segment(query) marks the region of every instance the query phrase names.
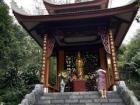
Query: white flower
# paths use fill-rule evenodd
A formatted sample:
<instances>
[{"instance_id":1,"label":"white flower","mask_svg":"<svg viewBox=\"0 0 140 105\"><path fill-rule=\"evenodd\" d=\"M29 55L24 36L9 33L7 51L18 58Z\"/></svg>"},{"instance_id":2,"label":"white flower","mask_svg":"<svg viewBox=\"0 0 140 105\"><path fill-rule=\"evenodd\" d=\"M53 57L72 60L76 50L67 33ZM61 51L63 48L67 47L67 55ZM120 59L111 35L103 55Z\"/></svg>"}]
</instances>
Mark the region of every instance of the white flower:
<instances>
[{"instance_id":1,"label":"white flower","mask_svg":"<svg viewBox=\"0 0 140 105\"><path fill-rule=\"evenodd\" d=\"M64 79L65 79L69 76L68 75L66 71L63 71L59 73L58 76Z\"/></svg>"}]
</instances>

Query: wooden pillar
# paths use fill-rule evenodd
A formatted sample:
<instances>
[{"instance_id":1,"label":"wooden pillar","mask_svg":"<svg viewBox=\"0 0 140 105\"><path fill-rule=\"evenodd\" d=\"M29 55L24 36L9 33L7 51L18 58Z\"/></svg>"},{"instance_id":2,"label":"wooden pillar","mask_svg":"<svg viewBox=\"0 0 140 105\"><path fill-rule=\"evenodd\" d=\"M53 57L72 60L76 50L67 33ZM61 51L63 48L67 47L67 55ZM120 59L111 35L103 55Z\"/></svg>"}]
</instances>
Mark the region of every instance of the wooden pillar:
<instances>
[{"instance_id":1,"label":"wooden pillar","mask_svg":"<svg viewBox=\"0 0 140 105\"><path fill-rule=\"evenodd\" d=\"M49 76L48 78L49 74L49 58L47 56L47 50L46 52L47 48L46 50L47 41L47 37L45 34L43 44L43 50L42 63L42 67L41 78L41 82L42 82L45 89L45 92L48 92L48 80Z\"/></svg>"},{"instance_id":2,"label":"wooden pillar","mask_svg":"<svg viewBox=\"0 0 140 105\"><path fill-rule=\"evenodd\" d=\"M111 88L112 85L113 87L114 81L113 75L112 71L113 73L112 69L111 58L110 54L107 54L107 62L108 76L108 81L109 79L108 83L110 90Z\"/></svg>"},{"instance_id":3,"label":"wooden pillar","mask_svg":"<svg viewBox=\"0 0 140 105\"><path fill-rule=\"evenodd\" d=\"M59 76L58 78L58 74L64 70L64 52L65 51L61 50L58 52L58 56L57 63L58 64L57 68L58 66L57 71L57 89L60 89L60 81L61 81Z\"/></svg>"},{"instance_id":4,"label":"wooden pillar","mask_svg":"<svg viewBox=\"0 0 140 105\"><path fill-rule=\"evenodd\" d=\"M48 90L49 82L49 58L46 58L46 62L45 73L45 86Z\"/></svg>"},{"instance_id":5,"label":"wooden pillar","mask_svg":"<svg viewBox=\"0 0 140 105\"><path fill-rule=\"evenodd\" d=\"M112 66L113 76L112 74L114 81L114 85L119 79L119 75L116 61L116 55L115 51L114 40L112 35L112 31L110 29L109 32L109 37L110 43L111 57L111 62Z\"/></svg>"},{"instance_id":6,"label":"wooden pillar","mask_svg":"<svg viewBox=\"0 0 140 105\"><path fill-rule=\"evenodd\" d=\"M47 37L45 35L44 37L43 44L43 48L42 61L42 65L41 78L41 83L42 81L44 88L45 86L45 75L46 61L46 56L45 58L46 54L46 41Z\"/></svg>"},{"instance_id":7,"label":"wooden pillar","mask_svg":"<svg viewBox=\"0 0 140 105\"><path fill-rule=\"evenodd\" d=\"M99 47L99 51L100 61L100 65L105 71L106 69L106 89L110 88L109 87L108 83L109 81L109 79L107 75L108 74L107 63L107 59L106 59L104 47L100 48Z\"/></svg>"}]
</instances>

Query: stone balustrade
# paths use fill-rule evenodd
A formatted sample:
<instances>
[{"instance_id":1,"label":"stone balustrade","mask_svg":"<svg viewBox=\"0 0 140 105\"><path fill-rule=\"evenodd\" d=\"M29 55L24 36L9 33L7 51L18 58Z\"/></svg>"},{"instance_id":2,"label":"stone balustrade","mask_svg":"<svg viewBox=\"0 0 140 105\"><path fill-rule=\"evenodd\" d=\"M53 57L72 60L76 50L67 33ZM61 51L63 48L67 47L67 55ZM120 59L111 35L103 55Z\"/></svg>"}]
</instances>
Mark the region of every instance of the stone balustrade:
<instances>
[{"instance_id":1,"label":"stone balustrade","mask_svg":"<svg viewBox=\"0 0 140 105\"><path fill-rule=\"evenodd\" d=\"M127 105L140 105L140 101L138 101L138 100L134 94L133 91L129 90L127 86L126 86L124 81L119 81L117 88L117 91L123 100L126 104Z\"/></svg>"},{"instance_id":2,"label":"stone balustrade","mask_svg":"<svg viewBox=\"0 0 140 105\"><path fill-rule=\"evenodd\" d=\"M24 98L21 102L21 103L17 105L34 105L37 101L38 103L38 101L43 94L43 85L39 84L36 84L34 90L31 90L33 91L29 94L26 94Z\"/></svg>"}]
</instances>

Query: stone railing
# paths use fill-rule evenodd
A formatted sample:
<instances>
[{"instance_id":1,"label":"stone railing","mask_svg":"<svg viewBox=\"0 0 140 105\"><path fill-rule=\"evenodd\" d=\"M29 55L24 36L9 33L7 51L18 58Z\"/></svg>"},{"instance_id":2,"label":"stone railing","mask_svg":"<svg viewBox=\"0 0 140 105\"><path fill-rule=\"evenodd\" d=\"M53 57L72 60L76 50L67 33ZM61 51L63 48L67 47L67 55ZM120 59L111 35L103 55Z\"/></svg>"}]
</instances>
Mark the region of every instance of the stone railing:
<instances>
[{"instance_id":1,"label":"stone railing","mask_svg":"<svg viewBox=\"0 0 140 105\"><path fill-rule=\"evenodd\" d=\"M34 105L40 98L43 94L43 85L39 84L36 84L34 90L31 90L33 91L29 94L26 94L26 95L23 100L22 100L20 104L17 105Z\"/></svg>"},{"instance_id":2,"label":"stone railing","mask_svg":"<svg viewBox=\"0 0 140 105\"><path fill-rule=\"evenodd\" d=\"M120 81L118 85L117 90L118 93L124 101L126 105L140 105L140 101L138 101L138 100L134 94L133 91L129 90L127 86L126 86L124 81Z\"/></svg>"}]
</instances>

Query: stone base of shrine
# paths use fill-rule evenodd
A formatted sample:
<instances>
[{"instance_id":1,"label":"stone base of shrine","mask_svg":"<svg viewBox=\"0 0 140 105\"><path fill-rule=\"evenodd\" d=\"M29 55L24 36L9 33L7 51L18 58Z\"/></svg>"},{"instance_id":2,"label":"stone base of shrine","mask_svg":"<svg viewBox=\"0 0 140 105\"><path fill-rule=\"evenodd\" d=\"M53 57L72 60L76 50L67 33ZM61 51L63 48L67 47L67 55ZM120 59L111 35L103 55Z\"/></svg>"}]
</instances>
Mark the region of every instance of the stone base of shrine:
<instances>
[{"instance_id":1,"label":"stone base of shrine","mask_svg":"<svg viewBox=\"0 0 140 105\"><path fill-rule=\"evenodd\" d=\"M72 82L72 90L73 92L86 91L86 82L83 80L75 80L73 81Z\"/></svg>"}]
</instances>

